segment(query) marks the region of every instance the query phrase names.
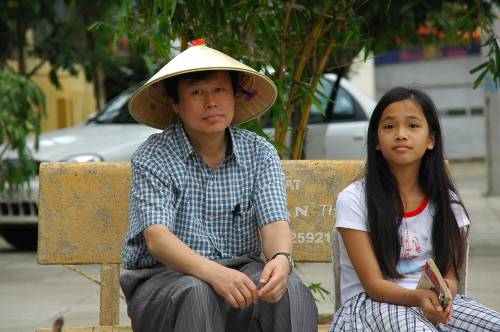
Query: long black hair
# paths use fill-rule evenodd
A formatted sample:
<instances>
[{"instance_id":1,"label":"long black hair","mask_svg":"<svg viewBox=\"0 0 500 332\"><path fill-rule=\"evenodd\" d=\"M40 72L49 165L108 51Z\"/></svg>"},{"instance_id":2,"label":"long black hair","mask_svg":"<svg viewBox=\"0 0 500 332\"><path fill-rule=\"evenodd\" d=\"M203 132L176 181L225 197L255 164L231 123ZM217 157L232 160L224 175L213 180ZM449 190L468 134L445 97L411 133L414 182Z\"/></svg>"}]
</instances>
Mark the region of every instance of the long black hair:
<instances>
[{"instance_id":1,"label":"long black hair","mask_svg":"<svg viewBox=\"0 0 500 332\"><path fill-rule=\"evenodd\" d=\"M444 274L452 267L457 274L464 260L465 239L461 235L451 204L460 204L465 209L459 198L458 192L452 182L445 164L441 129L436 108L429 96L422 91L400 87L396 87L387 92L380 100L376 106L369 122L367 141L367 160L365 168L367 214L371 239L379 265L384 276L390 278L402 278L396 268L400 255L401 246L399 234L399 227L402 221L404 210L397 181L390 169L380 150L377 150L378 138L377 132L382 113L392 103L409 99L413 100L422 109L429 127L429 134L434 136L435 141L433 150L427 150L423 156L418 177L419 184L424 194L428 197L433 208L432 245L434 259L440 271Z\"/></svg>"}]
</instances>

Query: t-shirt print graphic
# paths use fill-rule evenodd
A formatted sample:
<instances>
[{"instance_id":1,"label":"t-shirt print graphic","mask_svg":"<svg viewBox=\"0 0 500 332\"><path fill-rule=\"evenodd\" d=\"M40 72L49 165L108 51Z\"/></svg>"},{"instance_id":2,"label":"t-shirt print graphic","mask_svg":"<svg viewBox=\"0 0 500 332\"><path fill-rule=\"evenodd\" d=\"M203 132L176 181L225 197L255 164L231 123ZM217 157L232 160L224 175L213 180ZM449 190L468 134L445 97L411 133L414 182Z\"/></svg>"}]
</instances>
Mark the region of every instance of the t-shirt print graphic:
<instances>
[{"instance_id":1,"label":"t-shirt print graphic","mask_svg":"<svg viewBox=\"0 0 500 332\"><path fill-rule=\"evenodd\" d=\"M405 275L416 272L420 271L422 268L421 264L416 263L415 260L417 258L421 255L422 251L420 236L419 234L408 232L403 231L403 233L401 236L401 248L400 259L398 263L397 270L400 274Z\"/></svg>"}]
</instances>

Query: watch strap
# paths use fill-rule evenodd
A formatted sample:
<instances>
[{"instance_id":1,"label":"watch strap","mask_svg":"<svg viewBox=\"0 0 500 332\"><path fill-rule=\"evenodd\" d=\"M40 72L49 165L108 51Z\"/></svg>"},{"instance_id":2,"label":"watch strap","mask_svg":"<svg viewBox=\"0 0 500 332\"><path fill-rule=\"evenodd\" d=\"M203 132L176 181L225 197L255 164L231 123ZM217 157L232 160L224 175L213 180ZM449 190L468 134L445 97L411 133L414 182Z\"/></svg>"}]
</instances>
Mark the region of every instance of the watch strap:
<instances>
[{"instance_id":1,"label":"watch strap","mask_svg":"<svg viewBox=\"0 0 500 332\"><path fill-rule=\"evenodd\" d=\"M293 259L291 254L286 252L276 252L271 258L271 260L275 258L279 255L282 255L286 257L288 261L289 265L290 272L291 272L294 266L294 264Z\"/></svg>"}]
</instances>

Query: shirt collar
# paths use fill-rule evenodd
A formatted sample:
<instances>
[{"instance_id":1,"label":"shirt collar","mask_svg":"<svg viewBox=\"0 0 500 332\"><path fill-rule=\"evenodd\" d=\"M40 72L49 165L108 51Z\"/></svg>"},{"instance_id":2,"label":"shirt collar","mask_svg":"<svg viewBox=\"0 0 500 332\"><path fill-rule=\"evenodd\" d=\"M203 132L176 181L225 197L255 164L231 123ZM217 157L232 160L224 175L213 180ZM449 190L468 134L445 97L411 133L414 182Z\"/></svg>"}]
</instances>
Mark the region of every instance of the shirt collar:
<instances>
[{"instance_id":1,"label":"shirt collar","mask_svg":"<svg viewBox=\"0 0 500 332\"><path fill-rule=\"evenodd\" d=\"M184 129L181 121L178 119L174 126L176 141L179 147L179 152L183 160L185 160L192 154L197 154L193 147ZM228 151L226 157L232 154L235 159L237 164L242 167L245 167L245 155L242 151L237 138L238 134L234 127L230 126L229 129L230 144L228 147Z\"/></svg>"},{"instance_id":2,"label":"shirt collar","mask_svg":"<svg viewBox=\"0 0 500 332\"><path fill-rule=\"evenodd\" d=\"M245 157L245 155L241 149L240 143L239 145L238 142L238 135L237 130L239 130L234 128L235 127L230 126L229 129L231 148L231 154L234 155L237 164L242 167L245 167L246 162Z\"/></svg>"},{"instance_id":3,"label":"shirt collar","mask_svg":"<svg viewBox=\"0 0 500 332\"><path fill-rule=\"evenodd\" d=\"M186 160L191 154L195 153L195 151L191 144L187 135L180 120L177 120L174 126L175 140L177 144L176 144L178 148L178 151L183 160Z\"/></svg>"}]
</instances>

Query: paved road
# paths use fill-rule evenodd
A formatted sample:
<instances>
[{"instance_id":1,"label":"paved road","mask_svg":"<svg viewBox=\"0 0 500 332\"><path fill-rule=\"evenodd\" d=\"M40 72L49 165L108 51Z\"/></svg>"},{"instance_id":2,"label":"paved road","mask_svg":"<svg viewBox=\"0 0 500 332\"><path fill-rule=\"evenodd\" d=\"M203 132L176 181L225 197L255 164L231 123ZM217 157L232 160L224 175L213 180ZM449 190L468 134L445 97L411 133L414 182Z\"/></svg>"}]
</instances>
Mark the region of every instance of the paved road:
<instances>
[{"instance_id":1,"label":"paved road","mask_svg":"<svg viewBox=\"0 0 500 332\"><path fill-rule=\"evenodd\" d=\"M54 319L61 315L65 317L67 327L88 326L98 323L98 307L99 299L98 286L79 275L61 266L41 266L36 263L36 252L17 252L0 237L0 332L14 331L31 332L37 327L49 327ZM485 172L484 163L477 162L451 164L451 169L472 219L469 280L469 295L500 312L500 238L500 197L485 197ZM325 288L332 289L330 265L312 264L305 267L299 265L299 271L307 282L321 282ZM81 270L99 280L99 273L97 266L82 266ZM320 313L332 313L332 304L328 299L319 302ZM129 324L124 308L124 303L121 303L121 324Z\"/></svg>"}]
</instances>

